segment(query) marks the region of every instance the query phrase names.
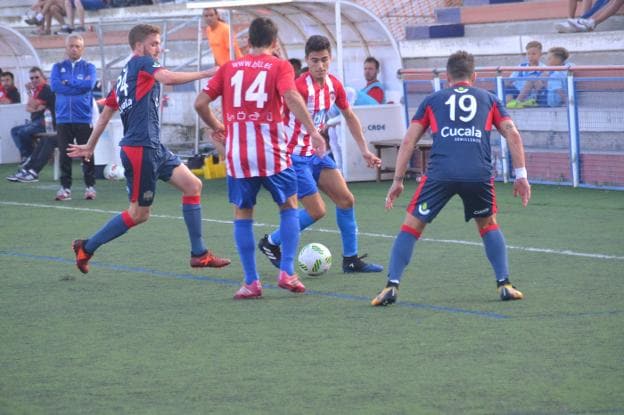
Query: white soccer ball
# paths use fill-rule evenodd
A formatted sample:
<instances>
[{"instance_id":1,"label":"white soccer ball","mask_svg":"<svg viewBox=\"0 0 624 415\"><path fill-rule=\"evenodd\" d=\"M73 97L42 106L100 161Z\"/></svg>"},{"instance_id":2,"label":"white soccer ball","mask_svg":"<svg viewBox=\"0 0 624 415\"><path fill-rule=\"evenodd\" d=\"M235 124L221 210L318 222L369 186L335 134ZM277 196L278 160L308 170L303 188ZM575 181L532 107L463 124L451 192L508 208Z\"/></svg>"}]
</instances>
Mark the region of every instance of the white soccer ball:
<instances>
[{"instance_id":1,"label":"white soccer ball","mask_svg":"<svg viewBox=\"0 0 624 415\"><path fill-rule=\"evenodd\" d=\"M106 179L111 180L123 180L125 171L123 166L115 163L108 163L104 168L103 174Z\"/></svg>"},{"instance_id":2,"label":"white soccer ball","mask_svg":"<svg viewBox=\"0 0 624 415\"><path fill-rule=\"evenodd\" d=\"M298 268L304 273L310 276L318 276L323 274L330 269L332 262L332 257L331 253L327 247L319 243L310 243L302 248L298 256Z\"/></svg>"}]
</instances>

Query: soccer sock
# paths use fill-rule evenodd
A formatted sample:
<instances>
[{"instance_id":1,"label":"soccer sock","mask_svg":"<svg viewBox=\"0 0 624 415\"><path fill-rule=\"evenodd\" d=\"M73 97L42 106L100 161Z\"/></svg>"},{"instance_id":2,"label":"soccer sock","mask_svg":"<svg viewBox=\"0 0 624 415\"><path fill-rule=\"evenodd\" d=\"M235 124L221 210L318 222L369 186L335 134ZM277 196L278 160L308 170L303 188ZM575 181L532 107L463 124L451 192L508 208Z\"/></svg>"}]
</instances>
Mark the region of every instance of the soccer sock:
<instances>
[{"instance_id":1,"label":"soccer sock","mask_svg":"<svg viewBox=\"0 0 624 415\"><path fill-rule=\"evenodd\" d=\"M253 229L253 219L238 219L234 221L234 237L237 248L243 269L246 284L250 284L259 279L256 267L255 252L255 247Z\"/></svg>"},{"instance_id":2,"label":"soccer sock","mask_svg":"<svg viewBox=\"0 0 624 415\"><path fill-rule=\"evenodd\" d=\"M204 254L207 250L202 237L201 208L201 196L182 196L182 210L184 219L188 232L191 245L191 254L194 256L198 256Z\"/></svg>"},{"instance_id":3,"label":"soccer sock","mask_svg":"<svg viewBox=\"0 0 624 415\"><path fill-rule=\"evenodd\" d=\"M343 249L343 256L348 257L357 255L358 251L357 238L357 225L355 217L355 212L353 207L345 209L336 207L336 222L341 234Z\"/></svg>"},{"instance_id":4,"label":"soccer sock","mask_svg":"<svg viewBox=\"0 0 624 415\"><path fill-rule=\"evenodd\" d=\"M304 230L315 222L315 221L308 213L305 209L298 209L299 232ZM269 235L269 242L274 245L281 245L282 241L281 233L279 228L275 231Z\"/></svg>"},{"instance_id":5,"label":"soccer sock","mask_svg":"<svg viewBox=\"0 0 624 415\"><path fill-rule=\"evenodd\" d=\"M299 229L299 215L297 209L287 209L280 212L280 232L283 237L281 254L280 269L290 275L294 275L294 261L299 241L300 234Z\"/></svg>"},{"instance_id":6,"label":"soccer sock","mask_svg":"<svg viewBox=\"0 0 624 415\"><path fill-rule=\"evenodd\" d=\"M84 249L91 254L102 245L128 232L126 231L137 224L132 219L127 211L124 211L120 214L115 216L91 237L85 242Z\"/></svg>"},{"instance_id":7,"label":"soccer sock","mask_svg":"<svg viewBox=\"0 0 624 415\"><path fill-rule=\"evenodd\" d=\"M398 284L400 281L405 268L406 268L410 261L414 247L421 235L422 234L415 229L402 224L401 229L394 242L391 252L388 270L388 281Z\"/></svg>"},{"instance_id":8,"label":"soccer sock","mask_svg":"<svg viewBox=\"0 0 624 415\"><path fill-rule=\"evenodd\" d=\"M505 239L502 232L497 224L495 224L480 230L480 234L482 238L486 254L486 255L492 266L497 281L503 281L509 277L507 252Z\"/></svg>"}]
</instances>

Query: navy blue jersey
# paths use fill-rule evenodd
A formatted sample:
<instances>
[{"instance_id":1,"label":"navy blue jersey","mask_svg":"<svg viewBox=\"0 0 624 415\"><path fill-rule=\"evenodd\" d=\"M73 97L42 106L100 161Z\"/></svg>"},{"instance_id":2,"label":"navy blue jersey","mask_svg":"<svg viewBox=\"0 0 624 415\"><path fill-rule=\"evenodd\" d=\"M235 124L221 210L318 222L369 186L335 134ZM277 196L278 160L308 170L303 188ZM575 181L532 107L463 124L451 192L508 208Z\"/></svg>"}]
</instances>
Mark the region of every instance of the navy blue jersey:
<instances>
[{"instance_id":1,"label":"navy blue jersey","mask_svg":"<svg viewBox=\"0 0 624 415\"><path fill-rule=\"evenodd\" d=\"M505 108L496 96L485 90L471 86L466 83L458 83L452 87L433 93L424 99L411 121L419 123L426 128L430 126L433 140L427 172L427 176L434 180L455 181L488 181L494 173L491 158L490 133L493 125L499 128L501 122L510 118Z\"/></svg>"},{"instance_id":2,"label":"navy blue jersey","mask_svg":"<svg viewBox=\"0 0 624 415\"><path fill-rule=\"evenodd\" d=\"M159 107L160 85L154 78L154 73L161 68L159 63L149 56L133 56L128 62L117 79L115 86L107 98L106 105L114 109L119 110L124 130L124 136L118 145L123 146L138 146L154 148L158 148L160 142L159 119L158 111Z\"/></svg>"}]
</instances>

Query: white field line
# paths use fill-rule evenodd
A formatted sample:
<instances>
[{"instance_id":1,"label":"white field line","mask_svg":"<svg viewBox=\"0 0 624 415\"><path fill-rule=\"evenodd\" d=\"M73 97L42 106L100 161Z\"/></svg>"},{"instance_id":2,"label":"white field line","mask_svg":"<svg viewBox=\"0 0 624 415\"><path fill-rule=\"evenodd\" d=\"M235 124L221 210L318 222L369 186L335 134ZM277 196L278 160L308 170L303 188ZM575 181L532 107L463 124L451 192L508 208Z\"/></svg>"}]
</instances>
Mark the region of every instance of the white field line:
<instances>
[{"instance_id":1,"label":"white field line","mask_svg":"<svg viewBox=\"0 0 624 415\"><path fill-rule=\"evenodd\" d=\"M562 250L542 248L507 245L508 249L539 253L590 258L594 259L615 260L620 260L624 261L624 256L601 254L577 252L569 250ZM115 214L121 213L118 211L91 208L82 208L56 204L52 205L4 201L0 201L0 205L11 206L79 211L96 213ZM467 241L463 240L423 238L420 240L437 243L464 245L482 247L480 242ZM396 235L383 234L366 232L361 232L357 235L375 238L379 238L394 239ZM150 214L150 218L172 219L183 220L182 216ZM228 224L233 224L233 220L222 220L203 218L202 221L211 223ZM320 232L338 234L338 230L313 227L306 230ZM254 223L254 226L261 227L276 228L277 224Z\"/></svg>"}]
</instances>

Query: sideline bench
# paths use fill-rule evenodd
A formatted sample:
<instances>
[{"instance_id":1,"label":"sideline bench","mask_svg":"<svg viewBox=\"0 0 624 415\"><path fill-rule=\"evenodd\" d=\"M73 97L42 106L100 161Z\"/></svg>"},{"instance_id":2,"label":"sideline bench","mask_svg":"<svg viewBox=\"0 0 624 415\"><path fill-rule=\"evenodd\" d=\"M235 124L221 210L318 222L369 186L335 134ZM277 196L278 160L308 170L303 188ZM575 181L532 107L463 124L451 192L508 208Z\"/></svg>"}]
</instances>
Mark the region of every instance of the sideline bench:
<instances>
[{"instance_id":1,"label":"sideline bench","mask_svg":"<svg viewBox=\"0 0 624 415\"><path fill-rule=\"evenodd\" d=\"M407 172L423 176L426 172L426 169L429 151L431 150L432 144L432 140L421 140L416 145L416 149L420 155L420 166L416 167L408 167ZM394 140L372 141L369 143L374 146L376 151L376 155L381 159L383 150L388 149L395 149L397 153L402 143L402 140ZM395 169L396 168L388 166L384 167L383 164L377 169L377 176L376 181L380 182L383 173L394 173Z\"/></svg>"}]
</instances>

